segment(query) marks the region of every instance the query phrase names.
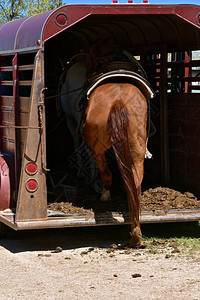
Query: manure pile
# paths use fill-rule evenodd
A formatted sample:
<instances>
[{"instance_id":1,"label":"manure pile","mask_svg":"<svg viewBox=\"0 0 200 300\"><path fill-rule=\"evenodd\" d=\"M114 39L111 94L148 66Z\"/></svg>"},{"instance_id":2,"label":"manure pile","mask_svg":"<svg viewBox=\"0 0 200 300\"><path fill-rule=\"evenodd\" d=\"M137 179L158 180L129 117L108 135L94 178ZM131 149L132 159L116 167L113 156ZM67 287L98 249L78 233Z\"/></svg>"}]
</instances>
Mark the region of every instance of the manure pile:
<instances>
[{"instance_id":1,"label":"manure pile","mask_svg":"<svg viewBox=\"0 0 200 300\"><path fill-rule=\"evenodd\" d=\"M157 187L155 188L150 188L147 190L143 191L141 199L141 210L162 210L167 211L171 209L191 209L200 208L200 201L192 193L188 192L182 193L173 189L165 187ZM102 203L99 199L99 195L93 194L86 194L82 197L73 203L68 202L50 203L47 208L50 210L63 212L69 214L80 214L78 215L86 214L90 214L93 212L109 212L107 211L119 212L128 211L127 202L125 194L120 193L113 196L113 200L107 203Z\"/></svg>"}]
</instances>

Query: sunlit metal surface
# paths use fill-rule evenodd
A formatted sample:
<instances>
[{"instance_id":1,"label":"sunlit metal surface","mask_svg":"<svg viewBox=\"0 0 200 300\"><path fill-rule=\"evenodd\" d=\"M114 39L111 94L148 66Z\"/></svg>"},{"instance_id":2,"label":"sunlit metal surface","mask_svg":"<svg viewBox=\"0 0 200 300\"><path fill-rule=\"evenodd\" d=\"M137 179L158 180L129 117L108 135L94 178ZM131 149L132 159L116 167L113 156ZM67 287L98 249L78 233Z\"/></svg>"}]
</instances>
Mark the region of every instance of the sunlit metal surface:
<instances>
[{"instance_id":1,"label":"sunlit metal surface","mask_svg":"<svg viewBox=\"0 0 200 300\"><path fill-rule=\"evenodd\" d=\"M0 212L0 222L1 222L16 230L35 229L55 228L70 227L95 226L112 225L116 225L129 224L130 222L128 213L120 213L110 212L106 214L75 215L71 215L59 212L53 211L48 211L48 216L46 220L42 220L29 221L23 222L23 221L15 223L14 221L15 217L15 213L8 213ZM200 209L189 209L187 210L169 210L167 213L161 210L153 211L142 211L141 214L140 220L142 224L149 223L156 223L179 222L191 222L200 220Z\"/></svg>"}]
</instances>

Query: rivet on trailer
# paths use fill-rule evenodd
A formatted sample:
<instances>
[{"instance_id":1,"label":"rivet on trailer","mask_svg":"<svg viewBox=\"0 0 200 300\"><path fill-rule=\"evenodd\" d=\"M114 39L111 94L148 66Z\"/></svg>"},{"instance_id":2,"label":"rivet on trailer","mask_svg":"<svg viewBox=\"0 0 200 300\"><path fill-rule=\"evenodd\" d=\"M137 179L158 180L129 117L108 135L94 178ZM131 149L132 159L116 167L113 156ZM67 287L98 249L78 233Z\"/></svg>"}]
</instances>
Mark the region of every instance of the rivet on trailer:
<instances>
[{"instance_id":1,"label":"rivet on trailer","mask_svg":"<svg viewBox=\"0 0 200 300\"><path fill-rule=\"evenodd\" d=\"M62 174L68 172L66 158L72 148L72 142L64 126L59 127L59 131L53 132L61 120L56 111L56 96L62 69L62 61L66 61L78 53L86 51L87 47L106 37L118 48L125 49L137 56L148 75L148 79L156 94L153 104L152 118L158 131L149 143L154 159L145 163L145 173L144 182L150 186L156 183L187 189L200 196L199 182L200 178L199 167L200 163L199 148L200 129L199 120L200 105L199 98L200 90L198 72L200 65L200 60L193 58L192 54L200 49L200 6L192 5L152 5L147 3L135 4L128 0L128 4L92 5L67 5L55 10L12 22L0 24L0 162L0 222L16 230L29 229L100 225L130 223L127 212L106 214L73 215L48 211L47 206L50 192L47 187L48 169L53 173L58 171ZM200 221L200 209L190 209L180 210L176 209L166 212L157 210L141 211L140 223L186 221Z\"/></svg>"}]
</instances>

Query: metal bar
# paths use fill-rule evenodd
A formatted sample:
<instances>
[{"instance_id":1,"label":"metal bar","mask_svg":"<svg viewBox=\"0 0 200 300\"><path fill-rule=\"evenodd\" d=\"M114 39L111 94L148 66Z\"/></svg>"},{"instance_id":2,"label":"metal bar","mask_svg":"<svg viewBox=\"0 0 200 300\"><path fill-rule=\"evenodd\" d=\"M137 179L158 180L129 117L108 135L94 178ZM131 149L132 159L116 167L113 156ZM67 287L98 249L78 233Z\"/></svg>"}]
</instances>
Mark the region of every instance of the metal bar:
<instances>
[{"instance_id":1,"label":"metal bar","mask_svg":"<svg viewBox=\"0 0 200 300\"><path fill-rule=\"evenodd\" d=\"M12 112L13 114L13 107L9 106L2 105L1 108L3 112ZM3 123L3 122L2 121L2 123Z\"/></svg>"},{"instance_id":2,"label":"metal bar","mask_svg":"<svg viewBox=\"0 0 200 300\"><path fill-rule=\"evenodd\" d=\"M170 181L170 175L169 154L169 150L168 129L168 109L167 88L167 53L166 48L164 45L161 53L160 76L160 123L161 153L161 172L162 180L165 185L168 185Z\"/></svg>"},{"instance_id":3,"label":"metal bar","mask_svg":"<svg viewBox=\"0 0 200 300\"><path fill-rule=\"evenodd\" d=\"M9 102L11 106L12 104L13 106L13 96L9 96L1 95L2 103L6 103L6 106Z\"/></svg>"},{"instance_id":4,"label":"metal bar","mask_svg":"<svg viewBox=\"0 0 200 300\"><path fill-rule=\"evenodd\" d=\"M190 76L191 72L191 66L184 66L184 78L190 78L191 74ZM192 58L190 54L189 56L189 52L185 51L184 53L185 59L185 63L189 63ZM186 80L185 84L184 85L184 90L186 94L187 92L188 94L189 90L190 85L188 81Z\"/></svg>"},{"instance_id":5,"label":"metal bar","mask_svg":"<svg viewBox=\"0 0 200 300\"><path fill-rule=\"evenodd\" d=\"M31 53L35 53L40 49L43 47L34 46L36 47L31 47L27 48L27 47L25 48L17 49L1 51L0 54L2 56L14 55L17 53L15 52L20 53L25 53L23 54Z\"/></svg>"},{"instance_id":6,"label":"metal bar","mask_svg":"<svg viewBox=\"0 0 200 300\"><path fill-rule=\"evenodd\" d=\"M2 66L4 67L0 67L0 71L7 71L5 72L9 71L12 72L12 66Z\"/></svg>"},{"instance_id":7,"label":"metal bar","mask_svg":"<svg viewBox=\"0 0 200 300\"><path fill-rule=\"evenodd\" d=\"M34 66L35 65L32 64L28 65L22 65L18 67L19 72L20 71L33 70Z\"/></svg>"},{"instance_id":8,"label":"metal bar","mask_svg":"<svg viewBox=\"0 0 200 300\"><path fill-rule=\"evenodd\" d=\"M0 222L4 223L6 225L15 230L17 230L17 227L14 221L14 216L15 218L14 214L9 215L9 214L4 215L3 212L0 212Z\"/></svg>"},{"instance_id":9,"label":"metal bar","mask_svg":"<svg viewBox=\"0 0 200 300\"><path fill-rule=\"evenodd\" d=\"M110 212L106 214L102 214L76 215L68 215L63 213L51 211L49 215L51 215L44 220L20 221L14 223L15 214L7 214L3 212L0 212L0 221L12 228L16 230L35 229L56 228L73 227L92 226L115 225L130 224L131 222L128 212L120 213ZM192 210L171 210L167 212L161 211L141 211L140 221L142 224L155 223L181 222L192 222L200 220L200 209Z\"/></svg>"},{"instance_id":10,"label":"metal bar","mask_svg":"<svg viewBox=\"0 0 200 300\"><path fill-rule=\"evenodd\" d=\"M177 81L180 82L199 82L200 81L200 77L184 77L182 78L177 78ZM173 79L169 78L168 79L169 82L173 82Z\"/></svg>"},{"instance_id":11,"label":"metal bar","mask_svg":"<svg viewBox=\"0 0 200 300\"><path fill-rule=\"evenodd\" d=\"M31 86L32 85L32 81L31 80L27 80L25 81L24 79L23 81L19 81L19 86Z\"/></svg>"},{"instance_id":12,"label":"metal bar","mask_svg":"<svg viewBox=\"0 0 200 300\"><path fill-rule=\"evenodd\" d=\"M18 93L19 89L18 88L18 54L15 54L15 55L12 62L13 66L13 94L14 114L14 121L15 127L14 125L15 133L15 146L14 150L15 164L15 194L17 195L18 186L19 176L20 161L19 152L19 145L20 147L19 138L19 132L17 129L17 128L19 121L18 110L19 112Z\"/></svg>"},{"instance_id":13,"label":"metal bar","mask_svg":"<svg viewBox=\"0 0 200 300\"><path fill-rule=\"evenodd\" d=\"M2 141L8 141L6 142L14 144L14 139L8 137L2 136Z\"/></svg>"},{"instance_id":14,"label":"metal bar","mask_svg":"<svg viewBox=\"0 0 200 300\"><path fill-rule=\"evenodd\" d=\"M0 125L0 128L8 128L23 129L40 129L43 127L39 126L41 127L33 126L22 126L8 125Z\"/></svg>"},{"instance_id":15,"label":"metal bar","mask_svg":"<svg viewBox=\"0 0 200 300\"><path fill-rule=\"evenodd\" d=\"M8 86L13 86L13 81L1 81L1 85Z\"/></svg>"}]
</instances>

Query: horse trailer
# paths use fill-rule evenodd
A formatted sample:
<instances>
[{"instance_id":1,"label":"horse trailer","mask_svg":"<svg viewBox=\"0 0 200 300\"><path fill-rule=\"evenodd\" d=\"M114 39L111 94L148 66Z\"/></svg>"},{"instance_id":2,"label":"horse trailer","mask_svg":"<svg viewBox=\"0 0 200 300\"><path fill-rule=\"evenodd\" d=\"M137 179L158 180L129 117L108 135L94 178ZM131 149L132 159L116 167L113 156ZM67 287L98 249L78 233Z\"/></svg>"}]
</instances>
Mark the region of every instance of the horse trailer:
<instances>
[{"instance_id":1,"label":"horse trailer","mask_svg":"<svg viewBox=\"0 0 200 300\"><path fill-rule=\"evenodd\" d=\"M3 24L0 24L0 224L4 224L16 230L44 228L129 224L130 220L127 212L117 208L110 211L106 208L88 213L68 213L51 209L50 202L59 199L61 189L66 201L72 202L78 189L71 175L69 155L74 164L72 141L59 106L59 83L64 67L70 59L78 54L87 52L95 43L107 39L115 49L125 50L137 57L147 74L148 80L155 93L155 97L150 103L151 120L156 131L149 139L148 147L154 158L145 161L144 185L149 187L157 185L168 186L193 193L200 198L200 155L198 151L200 147L200 97L200 5L152 5L144 1L140 4L136 4L129 0L127 4L121 4L114 2L106 5L66 5L54 10ZM200 200L198 207L179 209L179 207L169 210L153 208L141 211L140 222L145 223L200 221Z\"/></svg>"}]
</instances>

